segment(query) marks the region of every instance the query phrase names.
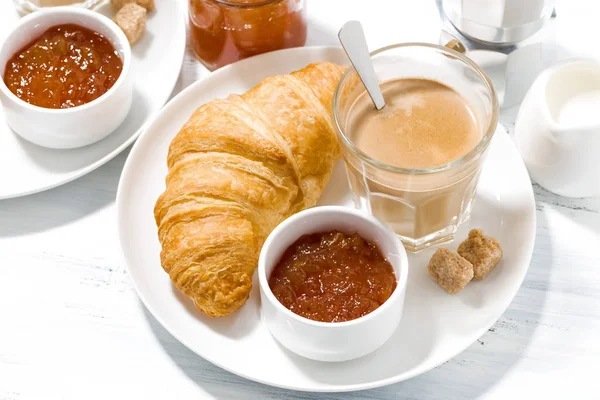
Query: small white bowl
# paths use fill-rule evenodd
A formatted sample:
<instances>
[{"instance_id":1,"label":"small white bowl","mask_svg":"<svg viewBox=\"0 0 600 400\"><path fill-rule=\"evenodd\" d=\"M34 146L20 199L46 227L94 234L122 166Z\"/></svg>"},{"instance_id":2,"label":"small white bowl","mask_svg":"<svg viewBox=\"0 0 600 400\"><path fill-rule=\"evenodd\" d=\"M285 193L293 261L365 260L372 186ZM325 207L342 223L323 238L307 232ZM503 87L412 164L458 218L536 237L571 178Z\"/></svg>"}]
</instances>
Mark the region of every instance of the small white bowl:
<instances>
[{"instance_id":1,"label":"small white bowl","mask_svg":"<svg viewBox=\"0 0 600 400\"><path fill-rule=\"evenodd\" d=\"M273 336L285 347L297 354L313 360L332 362L345 361L358 358L374 351L386 342L397 328L402 316L408 273L408 261L404 247L396 235L375 218L356 210L340 206L323 206L305 210L289 218L279 225L269 236L263 246L260 254L258 271L261 297L261 316ZM357 233L365 239L376 242L383 254L393 267L397 280L397 287L387 301L374 311L355 320L334 323L314 321L295 314L280 303L269 288L268 280L274 268L287 248L304 234L338 230L348 234Z\"/></svg>"},{"instance_id":2,"label":"small white bowl","mask_svg":"<svg viewBox=\"0 0 600 400\"><path fill-rule=\"evenodd\" d=\"M101 140L115 130L127 116L132 104L133 84L130 72L131 60L131 50L126 37L120 28L108 18L96 12L73 7L58 7L36 12L23 17L4 40L0 48L0 97L8 125L23 138L38 145L50 148L65 149L85 146ZM25 46L38 38L48 29L54 26L69 23L81 25L102 35L112 43L123 62L122 72L115 84L105 94L89 103L68 109L52 109L35 106L20 99L9 90L3 79L7 61Z\"/></svg>"}]
</instances>

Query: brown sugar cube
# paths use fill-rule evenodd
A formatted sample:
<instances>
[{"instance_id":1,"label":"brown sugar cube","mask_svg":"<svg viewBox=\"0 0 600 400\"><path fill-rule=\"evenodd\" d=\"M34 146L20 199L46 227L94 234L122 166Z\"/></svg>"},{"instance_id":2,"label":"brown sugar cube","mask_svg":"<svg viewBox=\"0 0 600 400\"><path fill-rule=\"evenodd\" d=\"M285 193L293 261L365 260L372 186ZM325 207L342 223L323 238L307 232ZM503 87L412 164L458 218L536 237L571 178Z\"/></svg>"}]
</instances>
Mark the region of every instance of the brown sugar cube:
<instances>
[{"instance_id":1,"label":"brown sugar cube","mask_svg":"<svg viewBox=\"0 0 600 400\"><path fill-rule=\"evenodd\" d=\"M470 262L461 257L457 253L445 248L439 248L433 255L428 266L428 271L431 277L444 289L451 294L459 292L470 282L474 275L473 266Z\"/></svg>"},{"instance_id":2,"label":"brown sugar cube","mask_svg":"<svg viewBox=\"0 0 600 400\"><path fill-rule=\"evenodd\" d=\"M134 3L140 6L145 8L149 12L154 10L155 5L154 4L154 0L110 0L111 4L115 12L117 12L126 4L130 3Z\"/></svg>"},{"instance_id":3,"label":"brown sugar cube","mask_svg":"<svg viewBox=\"0 0 600 400\"><path fill-rule=\"evenodd\" d=\"M142 36L146 27L147 14L146 9L134 3L128 3L121 8L117 13L115 17L115 21L120 28L122 29L131 45L135 44Z\"/></svg>"},{"instance_id":4,"label":"brown sugar cube","mask_svg":"<svg viewBox=\"0 0 600 400\"><path fill-rule=\"evenodd\" d=\"M494 268L501 259L503 254L500 244L493 238L485 236L480 229L474 229L470 231L467 239L458 246L458 254L473 264L474 276L474 280L480 280L486 277Z\"/></svg>"}]
</instances>

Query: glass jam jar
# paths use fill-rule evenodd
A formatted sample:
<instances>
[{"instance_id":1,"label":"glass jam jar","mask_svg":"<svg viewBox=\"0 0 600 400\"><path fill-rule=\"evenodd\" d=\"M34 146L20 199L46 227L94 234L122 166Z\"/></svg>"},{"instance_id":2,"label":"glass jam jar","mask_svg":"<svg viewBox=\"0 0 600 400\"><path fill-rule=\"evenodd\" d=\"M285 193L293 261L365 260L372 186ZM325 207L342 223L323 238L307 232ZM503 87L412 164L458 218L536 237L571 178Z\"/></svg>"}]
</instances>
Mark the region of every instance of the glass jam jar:
<instances>
[{"instance_id":1,"label":"glass jam jar","mask_svg":"<svg viewBox=\"0 0 600 400\"><path fill-rule=\"evenodd\" d=\"M190 38L191 45L198 58L208 69L213 70L236 61L258 54L280 49L304 46L307 28L305 0L189 0Z\"/></svg>"}]
</instances>

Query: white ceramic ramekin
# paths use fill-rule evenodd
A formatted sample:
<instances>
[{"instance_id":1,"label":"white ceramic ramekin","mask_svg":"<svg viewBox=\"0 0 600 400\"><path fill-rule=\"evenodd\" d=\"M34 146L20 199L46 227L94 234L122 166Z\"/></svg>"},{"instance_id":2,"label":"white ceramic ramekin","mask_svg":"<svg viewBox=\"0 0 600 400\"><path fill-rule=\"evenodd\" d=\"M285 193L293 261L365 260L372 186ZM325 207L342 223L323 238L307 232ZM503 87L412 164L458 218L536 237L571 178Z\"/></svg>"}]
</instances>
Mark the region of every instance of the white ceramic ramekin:
<instances>
[{"instance_id":1,"label":"white ceramic ramekin","mask_svg":"<svg viewBox=\"0 0 600 400\"><path fill-rule=\"evenodd\" d=\"M387 341L397 328L402 316L408 273L408 262L406 252L399 238L379 221L364 213L350 208L339 206L325 206L308 209L289 218L279 225L269 236L264 244L260 255L258 271L261 297L261 310L262 318L272 334L283 346L304 357L321 361L346 361L363 356L375 350ZM365 239L375 241L384 255L393 267L397 278L397 287L387 301L372 313L351 321L332 323L314 321L300 316L290 311L279 302L269 288L268 281L270 274L287 248L303 235L334 230L350 234L355 232Z\"/></svg>"},{"instance_id":2,"label":"white ceramic ramekin","mask_svg":"<svg viewBox=\"0 0 600 400\"><path fill-rule=\"evenodd\" d=\"M81 147L99 141L111 133L123 122L131 107L133 91L133 84L130 72L131 60L131 50L126 37L119 27L108 18L96 12L74 7L58 7L38 11L22 18L0 45L0 97L8 125L23 138L38 145L51 148L62 149ZM3 78L7 62L16 52L39 37L48 29L54 26L67 23L78 24L101 34L113 44L123 62L123 68L120 76L112 88L100 97L89 103L68 109L50 109L32 105L20 99L9 90L4 82Z\"/></svg>"}]
</instances>

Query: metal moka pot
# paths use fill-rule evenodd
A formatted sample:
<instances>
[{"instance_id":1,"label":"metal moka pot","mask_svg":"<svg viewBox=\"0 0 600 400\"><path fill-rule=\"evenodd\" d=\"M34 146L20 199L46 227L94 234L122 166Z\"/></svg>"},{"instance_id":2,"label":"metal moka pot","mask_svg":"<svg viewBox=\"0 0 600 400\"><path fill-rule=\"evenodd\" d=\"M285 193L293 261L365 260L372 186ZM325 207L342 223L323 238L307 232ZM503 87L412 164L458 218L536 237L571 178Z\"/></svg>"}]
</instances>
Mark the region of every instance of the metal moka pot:
<instances>
[{"instance_id":1,"label":"metal moka pot","mask_svg":"<svg viewBox=\"0 0 600 400\"><path fill-rule=\"evenodd\" d=\"M460 33L471 39L487 43L498 44L510 44L520 42L532 36L543 28L552 15L554 8L555 0L442 0L443 9L448 19Z\"/></svg>"}]
</instances>

